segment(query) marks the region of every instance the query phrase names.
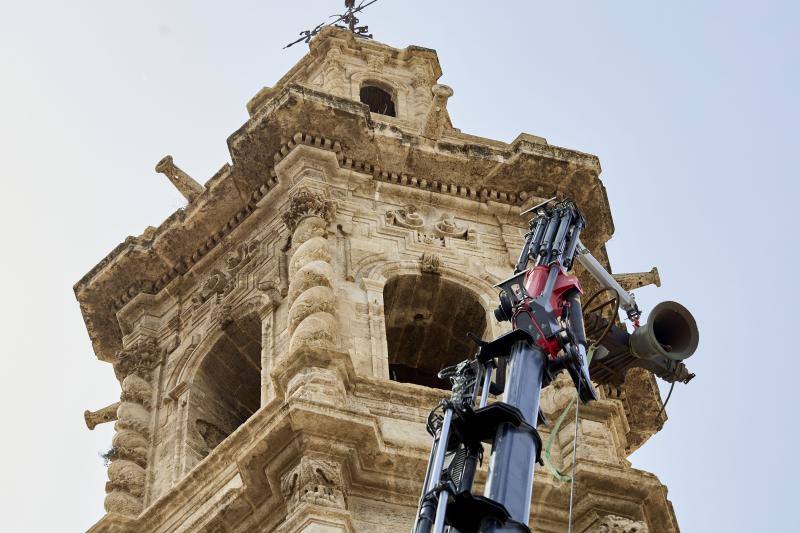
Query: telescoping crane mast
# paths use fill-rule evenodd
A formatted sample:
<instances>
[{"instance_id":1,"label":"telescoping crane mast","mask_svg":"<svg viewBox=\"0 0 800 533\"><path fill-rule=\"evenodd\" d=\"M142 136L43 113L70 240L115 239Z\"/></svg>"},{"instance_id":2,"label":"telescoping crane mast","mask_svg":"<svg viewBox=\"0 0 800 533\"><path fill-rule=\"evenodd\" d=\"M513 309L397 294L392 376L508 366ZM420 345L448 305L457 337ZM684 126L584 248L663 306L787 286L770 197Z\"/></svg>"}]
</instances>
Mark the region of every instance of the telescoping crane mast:
<instances>
[{"instance_id":1,"label":"telescoping crane mast","mask_svg":"<svg viewBox=\"0 0 800 533\"><path fill-rule=\"evenodd\" d=\"M474 357L442 370L439 375L452 383L452 396L435 407L428 416L427 429L433 440L413 533L527 532L535 462L541 463L542 442L535 427L545 419L539 410L540 392L562 371L569 373L581 402L586 403L598 398L589 374L589 342L585 331L580 282L570 272L576 260L597 280L602 289L610 292L635 326L632 335L615 322L618 317L605 318L593 315L586 317L604 330L602 342L592 346L596 358L613 356L629 365L647 368L669 382L688 381L693 377L681 361L695 352L700 337L693 316L677 302L662 302L651 311L649 324L639 327L640 311L634 300L580 242L580 234L587 222L573 201L551 199L522 213L534 213L513 275L498 284L500 303L494 313L497 321L511 321L512 331L488 342L471 335L478 347ZM492 444L484 495L474 495L472 490L475 474L483 453L483 443ZM489 402L490 395L501 395L502 401Z\"/></svg>"}]
</instances>

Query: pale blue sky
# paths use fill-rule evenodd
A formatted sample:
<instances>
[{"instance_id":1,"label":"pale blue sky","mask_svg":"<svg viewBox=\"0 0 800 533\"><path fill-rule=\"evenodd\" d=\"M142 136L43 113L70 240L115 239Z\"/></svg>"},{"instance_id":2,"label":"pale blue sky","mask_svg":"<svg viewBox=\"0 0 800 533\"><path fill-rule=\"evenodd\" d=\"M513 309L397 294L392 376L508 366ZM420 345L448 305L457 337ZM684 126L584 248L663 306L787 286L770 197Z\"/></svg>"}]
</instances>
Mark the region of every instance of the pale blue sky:
<instances>
[{"instance_id":1,"label":"pale blue sky","mask_svg":"<svg viewBox=\"0 0 800 533\"><path fill-rule=\"evenodd\" d=\"M599 155L617 230L608 248L616 271L661 270L663 287L640 290L639 301L646 310L662 299L680 300L696 314L701 330L701 349L687 364L699 375L689 386L676 387L663 431L632 456L633 465L654 472L667 485L683 532L792 531L797 489L795 388L799 365L794 342L800 320L789 314L799 302L792 267L797 258L798 160L798 4L794 2L478 1L407 2L380 0L363 19L379 39L395 46L420 45L437 49L447 83L456 91L448 106L455 125L466 132L509 141L522 131L546 137L552 143ZM110 446L110 424L90 432L83 426L82 411L115 401L119 391L110 367L95 360L70 287L125 236L157 224L183 203L165 178L153 174L154 163L168 152L189 173L203 182L228 160L225 139L246 120L245 102L263 86L275 83L305 51L305 45L281 49L299 30L312 26L340 8L339 0L292 2L2 2L0 17L0 150L2 161L3 290L0 308L3 426L0 502L4 531L73 531L85 529L101 516L105 470L97 454Z\"/></svg>"}]
</instances>

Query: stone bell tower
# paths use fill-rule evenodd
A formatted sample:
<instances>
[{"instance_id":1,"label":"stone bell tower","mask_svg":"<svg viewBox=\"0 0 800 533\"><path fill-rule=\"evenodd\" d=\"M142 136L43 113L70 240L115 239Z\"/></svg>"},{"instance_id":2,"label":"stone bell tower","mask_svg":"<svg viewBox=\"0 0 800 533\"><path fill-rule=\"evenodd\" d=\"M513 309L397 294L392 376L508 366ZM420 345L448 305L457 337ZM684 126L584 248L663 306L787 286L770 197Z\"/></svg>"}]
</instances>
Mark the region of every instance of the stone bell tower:
<instances>
[{"instance_id":1,"label":"stone bell tower","mask_svg":"<svg viewBox=\"0 0 800 533\"><path fill-rule=\"evenodd\" d=\"M491 317L498 296L492 285L510 275L527 224L519 211L555 194L575 199L590 221L583 240L602 259L613 226L596 156L550 145L541 137L521 133L511 144L463 133L453 126L446 105L454 91L436 82L442 74L435 51L417 46L398 49L328 27L310 42L310 51L272 88L264 88L246 105L251 118L227 140L232 160L201 186L166 157L158 165L189 202L160 224L124 241L74 286L97 358L113 365L121 386L120 400L85 417L89 426L115 420L104 515L90 531L395 532L411 528L431 441L423 426L429 409L448 393L436 374L441 367L467 358L474 350L465 336L468 331L491 339L506 330ZM574 531L611 532L678 532L665 488L654 475L631 468L626 457L658 430L661 402L651 373L631 369L623 381L600 391L601 399L581 409ZM536 474L533 531L564 532L570 487L543 470ZM553 437L550 461L559 469L569 466L574 426L567 422ZM570 402L572 387L559 380L544 390L543 405L551 420ZM553 425L539 428L546 441Z\"/></svg>"}]
</instances>

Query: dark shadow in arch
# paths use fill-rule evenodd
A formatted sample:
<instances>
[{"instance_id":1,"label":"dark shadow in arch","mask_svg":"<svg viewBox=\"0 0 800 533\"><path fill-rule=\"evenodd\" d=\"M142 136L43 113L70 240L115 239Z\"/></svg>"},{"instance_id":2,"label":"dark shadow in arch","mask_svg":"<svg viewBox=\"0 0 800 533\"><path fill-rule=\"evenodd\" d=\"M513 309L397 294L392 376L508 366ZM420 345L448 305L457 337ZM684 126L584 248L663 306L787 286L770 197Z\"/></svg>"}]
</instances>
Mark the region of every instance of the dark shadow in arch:
<instances>
[{"instance_id":1,"label":"dark shadow in arch","mask_svg":"<svg viewBox=\"0 0 800 533\"><path fill-rule=\"evenodd\" d=\"M397 116L396 115L395 103L391 94L385 90L375 85L365 84L360 88L360 101L368 105L371 112L393 117Z\"/></svg>"},{"instance_id":2,"label":"dark shadow in arch","mask_svg":"<svg viewBox=\"0 0 800 533\"><path fill-rule=\"evenodd\" d=\"M189 413L189 433L186 444L195 452L198 460L204 457L247 420L260 407L261 320L254 312L227 324L223 333L206 355L196 373L191 387Z\"/></svg>"},{"instance_id":3,"label":"dark shadow in arch","mask_svg":"<svg viewBox=\"0 0 800 533\"><path fill-rule=\"evenodd\" d=\"M476 346L467 336L468 331L483 337L487 326L486 312L476 295L468 289L435 275L426 273L418 275L404 275L393 278L384 286L384 303L389 361L389 375L392 380L446 389L450 389L450 383L439 379L436 374L443 368L468 358L475 352Z\"/></svg>"}]
</instances>

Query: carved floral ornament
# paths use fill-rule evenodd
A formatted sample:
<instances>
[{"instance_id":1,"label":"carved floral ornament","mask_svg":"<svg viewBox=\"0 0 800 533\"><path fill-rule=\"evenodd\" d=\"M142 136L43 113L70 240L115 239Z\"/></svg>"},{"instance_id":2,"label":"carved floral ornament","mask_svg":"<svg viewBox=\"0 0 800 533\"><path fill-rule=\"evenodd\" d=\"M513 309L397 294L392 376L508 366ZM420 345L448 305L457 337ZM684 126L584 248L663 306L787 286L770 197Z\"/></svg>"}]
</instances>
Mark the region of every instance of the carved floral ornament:
<instances>
[{"instance_id":1,"label":"carved floral ornament","mask_svg":"<svg viewBox=\"0 0 800 533\"><path fill-rule=\"evenodd\" d=\"M386 213L387 222L398 227L419 231L420 240L428 244L432 244L436 238L442 238L446 237L466 240L471 242L476 240L476 234L474 229L459 225L451 214L445 213L438 213L433 208L429 208L425 217L416 206L410 204L399 209L391 210Z\"/></svg>"},{"instance_id":2,"label":"carved floral ornament","mask_svg":"<svg viewBox=\"0 0 800 533\"><path fill-rule=\"evenodd\" d=\"M414 75L413 80L411 84L414 89L425 86L429 86L432 84L427 68L423 65L419 63L415 63L412 67L412 71Z\"/></svg>"},{"instance_id":3,"label":"carved floral ornament","mask_svg":"<svg viewBox=\"0 0 800 533\"><path fill-rule=\"evenodd\" d=\"M282 218L289 230L293 232L302 220L308 217L315 216L319 217L328 222L332 222L334 218L336 210L336 202L326 199L322 194L305 189L298 192L291 197L289 205L286 211L282 214Z\"/></svg>"},{"instance_id":4,"label":"carved floral ornament","mask_svg":"<svg viewBox=\"0 0 800 533\"><path fill-rule=\"evenodd\" d=\"M370 70L378 72L382 70L387 58L383 55L374 54L370 54L367 58L367 65Z\"/></svg>"},{"instance_id":5,"label":"carved floral ornament","mask_svg":"<svg viewBox=\"0 0 800 533\"><path fill-rule=\"evenodd\" d=\"M440 274L441 258L437 254L427 253L423 253L420 259L420 267L422 272L434 274Z\"/></svg>"},{"instance_id":6,"label":"carved floral ornament","mask_svg":"<svg viewBox=\"0 0 800 533\"><path fill-rule=\"evenodd\" d=\"M117 359L114 365L116 373L121 376L127 376L131 374L136 374L146 380L149 379L151 370L157 365L160 360L161 354L158 348L156 339L152 337L143 337L134 342L133 344L121 350L117 354Z\"/></svg>"},{"instance_id":7,"label":"carved floral ornament","mask_svg":"<svg viewBox=\"0 0 800 533\"><path fill-rule=\"evenodd\" d=\"M192 298L194 304L199 305L216 295L223 296L232 291L235 285L235 276L248 264L256 257L260 248L261 241L256 239L247 243L243 243L236 247L234 251L226 256L223 261L224 265L219 268L213 268L209 274L200 286L197 292Z\"/></svg>"},{"instance_id":8,"label":"carved floral ornament","mask_svg":"<svg viewBox=\"0 0 800 533\"><path fill-rule=\"evenodd\" d=\"M345 503L344 485L336 463L327 460L303 456L297 464L281 477L281 492L285 499L290 510L294 509L302 503L336 507L344 507Z\"/></svg>"}]
</instances>

